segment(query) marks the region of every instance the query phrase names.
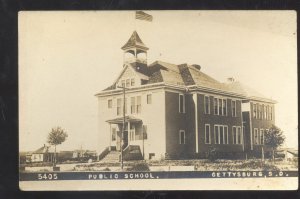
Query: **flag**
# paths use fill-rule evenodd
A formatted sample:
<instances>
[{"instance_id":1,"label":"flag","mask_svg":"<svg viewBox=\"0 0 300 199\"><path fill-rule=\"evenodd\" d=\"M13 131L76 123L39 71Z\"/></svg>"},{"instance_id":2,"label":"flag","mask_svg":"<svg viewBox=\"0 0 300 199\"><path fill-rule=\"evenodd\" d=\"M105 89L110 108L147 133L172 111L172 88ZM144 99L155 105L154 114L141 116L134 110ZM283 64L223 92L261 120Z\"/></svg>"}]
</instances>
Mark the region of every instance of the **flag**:
<instances>
[{"instance_id":1,"label":"flag","mask_svg":"<svg viewBox=\"0 0 300 199\"><path fill-rule=\"evenodd\" d=\"M150 21L150 23L153 19L152 15L150 15L142 11L136 11L136 16L135 14L136 18L135 16L136 19Z\"/></svg>"}]
</instances>

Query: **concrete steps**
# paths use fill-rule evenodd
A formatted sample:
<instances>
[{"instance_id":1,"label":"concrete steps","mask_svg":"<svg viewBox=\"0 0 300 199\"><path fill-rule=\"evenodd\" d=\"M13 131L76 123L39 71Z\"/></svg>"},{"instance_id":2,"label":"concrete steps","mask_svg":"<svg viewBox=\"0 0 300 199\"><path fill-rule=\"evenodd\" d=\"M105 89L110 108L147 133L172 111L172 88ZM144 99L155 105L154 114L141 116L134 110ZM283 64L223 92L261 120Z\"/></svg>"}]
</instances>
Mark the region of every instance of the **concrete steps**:
<instances>
[{"instance_id":1,"label":"concrete steps","mask_svg":"<svg viewBox=\"0 0 300 199\"><path fill-rule=\"evenodd\" d=\"M103 162L119 162L120 152L118 151L111 151L100 161Z\"/></svg>"}]
</instances>

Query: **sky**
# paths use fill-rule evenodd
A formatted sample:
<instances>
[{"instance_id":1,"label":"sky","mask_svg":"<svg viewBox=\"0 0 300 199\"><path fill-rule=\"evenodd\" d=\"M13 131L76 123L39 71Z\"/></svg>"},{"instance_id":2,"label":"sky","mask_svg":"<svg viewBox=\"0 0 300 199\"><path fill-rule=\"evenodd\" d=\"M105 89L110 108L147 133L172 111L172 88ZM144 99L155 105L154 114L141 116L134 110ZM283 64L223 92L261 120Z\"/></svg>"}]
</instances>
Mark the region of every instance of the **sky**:
<instances>
[{"instance_id":1,"label":"sky","mask_svg":"<svg viewBox=\"0 0 300 199\"><path fill-rule=\"evenodd\" d=\"M60 126L67 131L69 136L65 142L59 146L57 150L70 150L82 148L93 150L97 149L97 133L107 133L97 127L97 99L94 95L112 84L122 70L123 58L123 53L121 49L135 29L148 48L148 64L158 60L179 64L186 63L200 65L202 71L221 82L225 82L228 77L233 77L238 81L277 101L275 109L275 124L283 130L286 137L285 147L297 147L298 133L297 76L297 52L296 11L145 11L153 16L153 22L134 20L134 11L21 11L19 15L19 145L21 151L30 151L35 150L46 144L47 136L53 127Z\"/></svg>"}]
</instances>

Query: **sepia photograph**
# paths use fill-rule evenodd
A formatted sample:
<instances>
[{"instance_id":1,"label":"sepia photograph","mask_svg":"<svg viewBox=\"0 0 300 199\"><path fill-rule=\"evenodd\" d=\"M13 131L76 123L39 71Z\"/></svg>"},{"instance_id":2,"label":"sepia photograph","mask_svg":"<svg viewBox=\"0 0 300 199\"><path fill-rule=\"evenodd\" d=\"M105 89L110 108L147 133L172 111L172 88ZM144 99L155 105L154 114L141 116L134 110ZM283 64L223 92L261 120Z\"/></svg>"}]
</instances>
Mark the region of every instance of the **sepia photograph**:
<instances>
[{"instance_id":1,"label":"sepia photograph","mask_svg":"<svg viewBox=\"0 0 300 199\"><path fill-rule=\"evenodd\" d=\"M21 11L18 15L19 79L19 186L22 191L49 190L298 190L298 114L297 71L297 11L230 11L180 10L174 11L132 10L128 11Z\"/></svg>"}]
</instances>

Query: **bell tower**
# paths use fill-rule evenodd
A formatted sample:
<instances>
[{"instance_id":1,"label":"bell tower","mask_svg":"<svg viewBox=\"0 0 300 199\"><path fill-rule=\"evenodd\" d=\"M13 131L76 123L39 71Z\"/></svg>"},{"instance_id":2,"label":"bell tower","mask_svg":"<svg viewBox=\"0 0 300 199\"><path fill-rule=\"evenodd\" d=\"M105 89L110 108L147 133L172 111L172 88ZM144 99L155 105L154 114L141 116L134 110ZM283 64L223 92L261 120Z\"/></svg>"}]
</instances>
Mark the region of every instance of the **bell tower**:
<instances>
[{"instance_id":1,"label":"bell tower","mask_svg":"<svg viewBox=\"0 0 300 199\"><path fill-rule=\"evenodd\" d=\"M134 31L131 36L129 40L127 42L121 49L124 51L123 54L124 63L133 63L137 62L145 64L147 64L147 52L149 49L142 41L136 31Z\"/></svg>"}]
</instances>

